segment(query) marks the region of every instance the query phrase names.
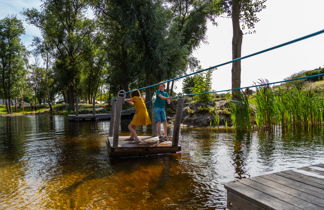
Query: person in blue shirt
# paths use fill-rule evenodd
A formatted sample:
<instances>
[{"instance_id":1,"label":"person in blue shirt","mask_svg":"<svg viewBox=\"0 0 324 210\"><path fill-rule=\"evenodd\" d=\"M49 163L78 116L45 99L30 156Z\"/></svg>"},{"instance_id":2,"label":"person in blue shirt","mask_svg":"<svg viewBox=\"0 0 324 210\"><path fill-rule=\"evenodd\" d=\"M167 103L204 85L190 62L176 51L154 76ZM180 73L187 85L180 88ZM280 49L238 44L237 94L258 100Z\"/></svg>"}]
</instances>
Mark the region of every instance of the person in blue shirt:
<instances>
[{"instance_id":1,"label":"person in blue shirt","mask_svg":"<svg viewBox=\"0 0 324 210\"><path fill-rule=\"evenodd\" d=\"M159 137L160 141L165 141L167 138L167 123L165 107L166 103L170 104L170 98L168 93L166 92L165 91L165 84L160 84L155 94L156 94L156 98L153 105L153 109L154 121L156 124L157 134ZM161 124L163 124L163 137L161 134Z\"/></svg>"}]
</instances>

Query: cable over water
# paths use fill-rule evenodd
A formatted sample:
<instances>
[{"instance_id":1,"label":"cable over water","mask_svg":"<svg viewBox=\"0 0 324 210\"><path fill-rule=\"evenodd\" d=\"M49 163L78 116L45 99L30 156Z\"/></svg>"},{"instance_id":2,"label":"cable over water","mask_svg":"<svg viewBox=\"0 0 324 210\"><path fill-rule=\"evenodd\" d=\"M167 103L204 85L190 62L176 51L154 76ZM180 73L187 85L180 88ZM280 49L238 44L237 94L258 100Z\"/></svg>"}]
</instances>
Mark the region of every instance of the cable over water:
<instances>
[{"instance_id":1,"label":"cable over water","mask_svg":"<svg viewBox=\"0 0 324 210\"><path fill-rule=\"evenodd\" d=\"M142 90L153 87L157 86L164 83L173 81L187 77L217 68L228 64L232 63L251 57L270 51L278 48L282 47L301 41L324 33L324 29L321 30L307 35L306 35L278 45L262 50L259 51L248 55L231 60L220 64L203 69L192 73L179 76L173 78L165 81L147 86L137 89L138 90ZM130 93L136 90L131 90L125 93Z\"/></svg>"},{"instance_id":2,"label":"cable over water","mask_svg":"<svg viewBox=\"0 0 324 210\"><path fill-rule=\"evenodd\" d=\"M197 95L212 94L223 92L228 92L234 90L239 90L249 88L259 87L272 85L275 84L289 82L293 81L300 80L317 77L324 76L324 73L319 73L321 74L318 74L302 77L285 80L278 81L274 82L267 83L255 85L247 86L239 88L228 89L215 91L206 92L198 93L187 94L180 96L176 96L172 98L176 98L185 96L189 96L189 97Z\"/></svg>"}]
</instances>

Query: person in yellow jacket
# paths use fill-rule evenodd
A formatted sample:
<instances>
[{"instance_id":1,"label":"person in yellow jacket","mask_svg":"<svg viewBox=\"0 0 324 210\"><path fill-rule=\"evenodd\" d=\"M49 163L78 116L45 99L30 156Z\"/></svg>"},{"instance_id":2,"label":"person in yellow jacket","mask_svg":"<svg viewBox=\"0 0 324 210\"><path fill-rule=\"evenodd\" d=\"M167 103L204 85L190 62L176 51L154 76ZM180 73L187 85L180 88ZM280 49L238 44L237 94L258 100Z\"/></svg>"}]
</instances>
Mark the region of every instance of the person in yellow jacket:
<instances>
[{"instance_id":1,"label":"person in yellow jacket","mask_svg":"<svg viewBox=\"0 0 324 210\"><path fill-rule=\"evenodd\" d=\"M127 140L129 140L135 143L139 143L140 141L138 138L136 131L136 127L138 126L149 125L151 124L151 120L148 113L146 106L144 102L144 98L142 98L140 92L137 90L131 93L131 98L127 99L124 100L127 102L135 106L135 114L132 120L128 126L129 131L130 129L131 134L130 138Z\"/></svg>"}]
</instances>

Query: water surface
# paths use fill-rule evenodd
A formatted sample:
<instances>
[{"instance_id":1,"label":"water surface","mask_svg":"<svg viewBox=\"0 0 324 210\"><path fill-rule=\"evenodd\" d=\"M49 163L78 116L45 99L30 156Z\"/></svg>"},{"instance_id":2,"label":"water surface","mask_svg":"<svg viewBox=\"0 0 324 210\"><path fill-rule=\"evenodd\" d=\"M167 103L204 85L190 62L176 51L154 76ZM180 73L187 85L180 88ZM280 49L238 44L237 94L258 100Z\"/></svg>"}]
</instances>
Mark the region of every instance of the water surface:
<instances>
[{"instance_id":1,"label":"water surface","mask_svg":"<svg viewBox=\"0 0 324 210\"><path fill-rule=\"evenodd\" d=\"M272 132L254 132L241 134L221 132L209 129L183 129L181 137L182 152L178 154L136 158L108 159L105 142L109 125L108 121L96 122L69 122L62 116L38 115L40 116L0 117L0 209L5 208L41 209L50 208L95 208L118 209L205 209L224 208L226 204L226 192L222 183L245 177L256 176L278 171L320 163L324 163L324 145L323 128L304 131L300 129L294 132L277 129Z\"/></svg>"}]
</instances>

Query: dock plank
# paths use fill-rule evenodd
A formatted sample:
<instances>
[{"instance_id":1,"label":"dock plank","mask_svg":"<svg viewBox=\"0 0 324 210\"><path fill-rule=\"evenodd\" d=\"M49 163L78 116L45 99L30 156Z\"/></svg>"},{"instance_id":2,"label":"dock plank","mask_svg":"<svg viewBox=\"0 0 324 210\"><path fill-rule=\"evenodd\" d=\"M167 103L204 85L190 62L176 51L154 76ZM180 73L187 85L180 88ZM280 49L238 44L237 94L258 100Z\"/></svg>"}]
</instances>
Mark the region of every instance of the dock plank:
<instances>
[{"instance_id":1,"label":"dock plank","mask_svg":"<svg viewBox=\"0 0 324 210\"><path fill-rule=\"evenodd\" d=\"M324 164L316 164L318 165L314 165L314 166L324 168Z\"/></svg>"},{"instance_id":2,"label":"dock plank","mask_svg":"<svg viewBox=\"0 0 324 210\"><path fill-rule=\"evenodd\" d=\"M261 177L264 179L265 179L276 182L283 186L287 186L301 191L322 199L324 199L323 197L324 193L324 190L321 189L304 183L286 178L287 177L280 176L276 174L269 174L271 175L263 176Z\"/></svg>"},{"instance_id":3,"label":"dock plank","mask_svg":"<svg viewBox=\"0 0 324 210\"><path fill-rule=\"evenodd\" d=\"M306 193L299 189L296 189L290 186L286 186L278 183L275 181L270 180L263 178L267 176L255 177L250 180L252 180L264 185L277 189L285 193L298 198L307 202L310 202L324 209L324 200L310 194Z\"/></svg>"},{"instance_id":4,"label":"dock plank","mask_svg":"<svg viewBox=\"0 0 324 210\"><path fill-rule=\"evenodd\" d=\"M320 179L317 178L304 175L303 174L292 171L285 171L277 173L278 175L294 180L310 185L321 189L324 189L324 181Z\"/></svg>"},{"instance_id":5,"label":"dock plank","mask_svg":"<svg viewBox=\"0 0 324 210\"><path fill-rule=\"evenodd\" d=\"M278 199L268 194L253 188L238 181L234 182L233 182L225 184L225 188L232 193L235 194L239 195L240 197L245 199L255 204L260 207L257 209L262 209L262 207L266 207L268 209L289 210L302 209L283 201ZM231 209L239 209L237 205L228 200L228 207Z\"/></svg>"},{"instance_id":6,"label":"dock plank","mask_svg":"<svg viewBox=\"0 0 324 210\"><path fill-rule=\"evenodd\" d=\"M318 210L323 209L323 208L319 206L301 199L297 197L291 195L277 189L273 187L270 187L264 184L265 183L260 183L252 179L244 179L240 181L240 182L250 187L263 192L264 193L269 195L279 200L289 203L297 208Z\"/></svg>"},{"instance_id":7,"label":"dock plank","mask_svg":"<svg viewBox=\"0 0 324 210\"><path fill-rule=\"evenodd\" d=\"M323 176L324 176L324 168L323 170L319 170L315 168L309 167L302 167L304 168L300 168L300 170L304 170L310 172L312 172L318 175Z\"/></svg>"},{"instance_id":8,"label":"dock plank","mask_svg":"<svg viewBox=\"0 0 324 210\"><path fill-rule=\"evenodd\" d=\"M237 210L248 210L271 209L307 209L315 210L324 209L324 178L323 174L324 170L324 164L316 164L318 165L309 166L296 169L279 172L235 181L225 184L225 188L227 189L227 205L228 209Z\"/></svg>"}]
</instances>

